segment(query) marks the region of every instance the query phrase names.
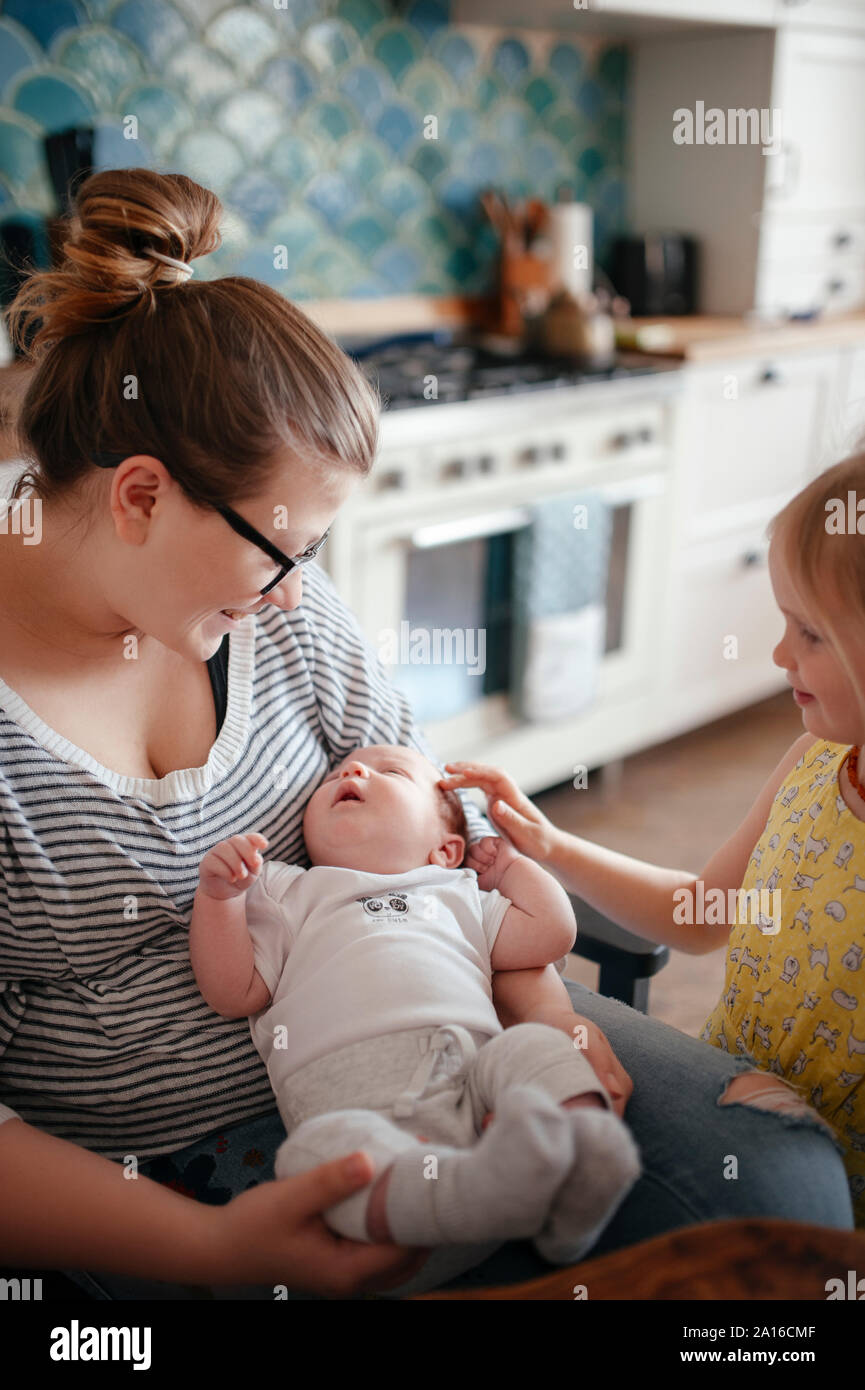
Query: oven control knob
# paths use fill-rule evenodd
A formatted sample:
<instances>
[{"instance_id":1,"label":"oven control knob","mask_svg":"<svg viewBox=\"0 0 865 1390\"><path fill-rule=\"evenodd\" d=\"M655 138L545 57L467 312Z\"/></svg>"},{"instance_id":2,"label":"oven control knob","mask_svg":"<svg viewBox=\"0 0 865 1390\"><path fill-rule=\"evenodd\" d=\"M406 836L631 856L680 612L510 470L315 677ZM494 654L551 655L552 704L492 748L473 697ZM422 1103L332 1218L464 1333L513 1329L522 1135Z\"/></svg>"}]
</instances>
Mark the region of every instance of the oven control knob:
<instances>
[{"instance_id":1,"label":"oven control knob","mask_svg":"<svg viewBox=\"0 0 865 1390\"><path fill-rule=\"evenodd\" d=\"M454 459L444 465L441 471L443 478L459 478L465 476L467 470L465 460L461 459Z\"/></svg>"},{"instance_id":2,"label":"oven control knob","mask_svg":"<svg viewBox=\"0 0 865 1390\"><path fill-rule=\"evenodd\" d=\"M478 461L478 468L481 473L489 473L493 471L495 466L495 461L492 455L486 454L481 456Z\"/></svg>"},{"instance_id":3,"label":"oven control knob","mask_svg":"<svg viewBox=\"0 0 865 1390\"><path fill-rule=\"evenodd\" d=\"M536 446L531 446L524 449L520 456L521 462L528 466L535 466L539 461L540 451Z\"/></svg>"},{"instance_id":4,"label":"oven control knob","mask_svg":"<svg viewBox=\"0 0 865 1390\"><path fill-rule=\"evenodd\" d=\"M566 448L563 442L555 442L551 448L551 457L558 462L566 457Z\"/></svg>"},{"instance_id":5,"label":"oven control knob","mask_svg":"<svg viewBox=\"0 0 865 1390\"><path fill-rule=\"evenodd\" d=\"M654 433L652 429L648 427L644 427L639 430L638 435L639 441L643 443L651 443L654 438Z\"/></svg>"},{"instance_id":6,"label":"oven control knob","mask_svg":"<svg viewBox=\"0 0 865 1390\"><path fill-rule=\"evenodd\" d=\"M611 444L613 449L619 451L623 450L629 447L632 441L631 435L626 432L620 432L612 437Z\"/></svg>"}]
</instances>

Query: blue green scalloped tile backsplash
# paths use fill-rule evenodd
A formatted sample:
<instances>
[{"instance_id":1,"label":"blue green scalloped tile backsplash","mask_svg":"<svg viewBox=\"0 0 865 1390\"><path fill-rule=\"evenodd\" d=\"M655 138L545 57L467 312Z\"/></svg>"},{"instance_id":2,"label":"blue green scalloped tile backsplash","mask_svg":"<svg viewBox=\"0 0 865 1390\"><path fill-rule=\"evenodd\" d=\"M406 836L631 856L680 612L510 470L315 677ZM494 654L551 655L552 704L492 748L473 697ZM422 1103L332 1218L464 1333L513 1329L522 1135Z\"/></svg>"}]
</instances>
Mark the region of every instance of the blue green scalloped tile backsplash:
<instances>
[{"instance_id":1,"label":"blue green scalloped tile backsplash","mask_svg":"<svg viewBox=\"0 0 865 1390\"><path fill-rule=\"evenodd\" d=\"M409 294L484 293L492 282L497 244L478 201L484 186L552 201L561 182L594 208L597 257L603 264L611 236L625 227L624 149L627 49L566 40L559 34L454 27L445 0L258 0L232 5L219 0L5 0L0 11L0 217L37 223L57 212L42 137L76 123L95 127L95 167L145 166L188 175L216 191L226 208L222 246L196 266L202 278L232 273L255 275L294 299ZM286 246L289 269L274 269L274 246Z\"/></svg>"}]
</instances>

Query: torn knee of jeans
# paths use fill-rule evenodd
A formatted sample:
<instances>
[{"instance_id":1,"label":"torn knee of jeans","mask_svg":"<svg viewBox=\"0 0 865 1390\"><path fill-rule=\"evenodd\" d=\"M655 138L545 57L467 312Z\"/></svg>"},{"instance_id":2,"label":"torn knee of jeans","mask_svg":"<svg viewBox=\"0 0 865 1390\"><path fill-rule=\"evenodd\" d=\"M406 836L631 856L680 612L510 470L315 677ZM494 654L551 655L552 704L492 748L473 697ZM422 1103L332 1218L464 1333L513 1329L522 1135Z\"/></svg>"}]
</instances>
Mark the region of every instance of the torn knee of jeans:
<instances>
[{"instance_id":1,"label":"torn knee of jeans","mask_svg":"<svg viewBox=\"0 0 865 1390\"><path fill-rule=\"evenodd\" d=\"M743 1104L790 1117L813 1121L822 1125L834 1136L831 1125L810 1106L794 1088L780 1077L757 1070L740 1073L729 1081L718 1100L718 1105Z\"/></svg>"}]
</instances>

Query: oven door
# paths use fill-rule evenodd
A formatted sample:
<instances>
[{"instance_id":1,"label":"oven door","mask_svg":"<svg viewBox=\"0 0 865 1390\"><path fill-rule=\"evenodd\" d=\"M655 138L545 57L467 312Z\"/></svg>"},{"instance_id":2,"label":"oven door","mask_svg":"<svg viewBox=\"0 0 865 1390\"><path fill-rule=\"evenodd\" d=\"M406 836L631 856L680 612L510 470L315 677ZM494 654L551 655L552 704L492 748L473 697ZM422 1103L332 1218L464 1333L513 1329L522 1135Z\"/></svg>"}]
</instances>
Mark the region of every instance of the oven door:
<instances>
[{"instance_id":1,"label":"oven door","mask_svg":"<svg viewBox=\"0 0 865 1390\"><path fill-rule=\"evenodd\" d=\"M352 603L365 631L398 686L410 697L418 720L445 750L452 734L460 739L489 736L517 723L512 707L513 667L516 634L513 595L514 546L518 533L532 524L532 510L512 496L504 506L477 509L456 520L439 495L434 498L422 525L417 524L419 504L408 514L377 523L368 518L353 543ZM652 579L662 573L665 474L646 472L626 479L580 486L603 499L611 513L610 543L602 589L602 632L596 699L608 699L632 689L647 678L656 601ZM564 506L578 488L560 493Z\"/></svg>"}]
</instances>

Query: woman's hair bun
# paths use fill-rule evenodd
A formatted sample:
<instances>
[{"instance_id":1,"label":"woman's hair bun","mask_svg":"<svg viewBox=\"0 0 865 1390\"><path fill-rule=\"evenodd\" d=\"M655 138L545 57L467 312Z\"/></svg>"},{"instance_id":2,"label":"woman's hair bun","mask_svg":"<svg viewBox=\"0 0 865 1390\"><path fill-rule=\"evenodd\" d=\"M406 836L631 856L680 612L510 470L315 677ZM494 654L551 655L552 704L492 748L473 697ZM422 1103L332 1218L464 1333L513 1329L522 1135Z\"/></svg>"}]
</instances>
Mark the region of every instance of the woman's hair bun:
<instances>
[{"instance_id":1,"label":"woman's hair bun","mask_svg":"<svg viewBox=\"0 0 865 1390\"><path fill-rule=\"evenodd\" d=\"M29 276L7 313L11 337L32 356L52 341L87 331L101 321L124 316L131 311L153 312L157 292L186 282L185 272L161 259L163 255L186 263L217 248L221 240L219 221L223 208L217 196L182 174L162 174L144 168L98 171L82 181L74 194L60 264L55 270L37 271ZM28 331L38 319L39 329L28 342Z\"/></svg>"}]
</instances>

